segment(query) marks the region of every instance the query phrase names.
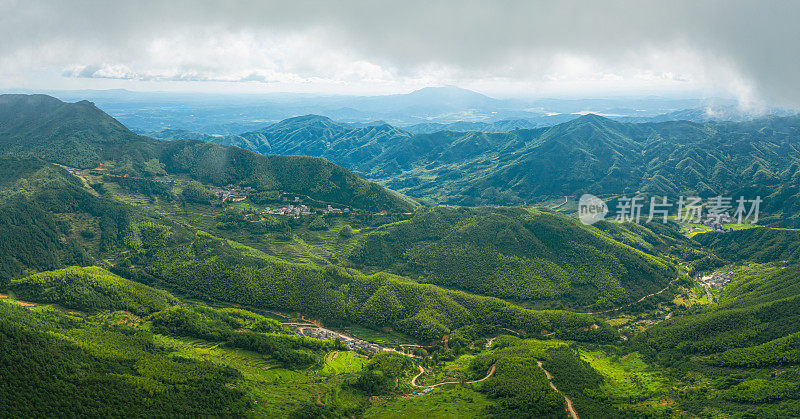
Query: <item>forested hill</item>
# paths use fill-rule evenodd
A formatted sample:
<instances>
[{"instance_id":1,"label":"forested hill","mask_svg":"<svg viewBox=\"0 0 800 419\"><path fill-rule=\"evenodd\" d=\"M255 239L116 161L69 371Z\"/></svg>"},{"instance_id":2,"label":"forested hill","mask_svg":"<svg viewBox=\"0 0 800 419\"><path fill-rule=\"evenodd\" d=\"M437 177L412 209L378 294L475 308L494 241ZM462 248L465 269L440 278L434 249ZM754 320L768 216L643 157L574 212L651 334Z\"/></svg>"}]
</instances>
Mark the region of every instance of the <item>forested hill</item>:
<instances>
[{"instance_id":1,"label":"forested hill","mask_svg":"<svg viewBox=\"0 0 800 419\"><path fill-rule=\"evenodd\" d=\"M406 211L414 206L410 201L360 177L346 169L319 158L290 156L268 157L247 150L199 141L164 142L135 134L89 102L65 103L51 97L42 95L0 95L0 152L23 157L34 157L76 168L94 168L103 162L110 173L144 178L178 174L189 175L202 182L221 186L229 184L248 186L265 191L281 191L307 195L318 200L339 203L357 208L374 211Z\"/></svg>"},{"instance_id":2,"label":"forested hill","mask_svg":"<svg viewBox=\"0 0 800 419\"><path fill-rule=\"evenodd\" d=\"M743 122L706 122L672 121L656 123L622 123L591 114L552 127L532 129L518 129L502 133L442 131L417 135L385 124L365 127L355 127L312 115L285 120L262 130L213 140L237 145L266 154L298 154L324 157L406 194L432 203L470 205L515 205L563 195L635 193L677 195L697 194L703 196L744 192L751 194L788 196L796 201L800 179L800 117L773 117ZM774 213L791 212L790 208L771 208Z\"/></svg>"},{"instance_id":3,"label":"forested hill","mask_svg":"<svg viewBox=\"0 0 800 419\"><path fill-rule=\"evenodd\" d=\"M575 220L557 213L517 208L453 209L438 207L416 211L413 219L384 226L363 238L350 254L349 261L359 268L387 270L408 276L424 278L436 284L468 290L476 293L532 303L538 306L564 308L591 307L595 309L605 309L629 303L665 287L678 273L672 263L656 255L644 253L614 239L612 235L593 227L584 226Z\"/></svg>"},{"instance_id":4,"label":"forested hill","mask_svg":"<svg viewBox=\"0 0 800 419\"><path fill-rule=\"evenodd\" d=\"M361 168L363 164L376 158L394 143L410 138L412 134L387 124L383 124L363 127L355 127L333 121L327 117L315 115L306 115L285 120L260 130L233 136L220 137L212 140L221 144L238 146L268 155L303 155L324 157L340 164Z\"/></svg>"},{"instance_id":5,"label":"forested hill","mask_svg":"<svg viewBox=\"0 0 800 419\"><path fill-rule=\"evenodd\" d=\"M117 157L132 150L128 145L135 144L143 146L148 142L143 138L138 136L89 102L66 103L47 95L0 95L0 150L17 154L24 153L58 163L76 167L89 167L105 160ZM150 150L142 150L143 155L152 154Z\"/></svg>"}]
</instances>

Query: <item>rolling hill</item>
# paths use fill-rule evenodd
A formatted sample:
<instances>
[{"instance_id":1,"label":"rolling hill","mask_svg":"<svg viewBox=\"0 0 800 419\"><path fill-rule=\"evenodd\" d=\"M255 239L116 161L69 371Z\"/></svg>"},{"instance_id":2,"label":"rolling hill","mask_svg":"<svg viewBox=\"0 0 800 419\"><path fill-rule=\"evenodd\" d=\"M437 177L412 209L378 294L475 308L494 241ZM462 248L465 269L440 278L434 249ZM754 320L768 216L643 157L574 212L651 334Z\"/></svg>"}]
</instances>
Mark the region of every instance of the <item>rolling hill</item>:
<instances>
[{"instance_id":1,"label":"rolling hill","mask_svg":"<svg viewBox=\"0 0 800 419\"><path fill-rule=\"evenodd\" d=\"M475 293L528 302L539 306L604 309L625 304L663 288L678 274L671 262L621 243L597 228L583 226L575 220L554 212L518 209L451 209L440 207L417 211L411 220L386 225L363 237L348 258L356 267L394 272L398 274L415 277L442 286L464 289Z\"/></svg>"},{"instance_id":2,"label":"rolling hill","mask_svg":"<svg viewBox=\"0 0 800 419\"><path fill-rule=\"evenodd\" d=\"M419 207L321 157L266 156L240 148L187 139L159 141L134 134L88 103L67 104L44 97L0 97L0 292L0 349L0 416L116 416L195 416L209 414L264 417L496 416L563 416L565 396L582 417L635 417L712 416L795 417L800 408L798 274L795 230L759 228L687 238L672 224L639 224L604 221L589 227L553 210L530 208ZM445 198L461 184L460 199L500 200L560 193L560 189L678 191L704 184L710 188L738 188L749 174L760 180L746 189L786 199L771 211L792 208L793 119L773 119L744 124L625 124L590 115L559 126L498 133L448 131L416 135L382 124L355 127L315 116L292 119L263 130L251 140L267 150L295 153L311 148L330 157L370 162L363 170L399 179L407 190L434 188ZM683 275L684 266L704 270L703 260L714 257L743 264L712 305L698 297L699 286ZM341 202L366 211L306 213L296 217L264 212L265 206L284 201L278 191L308 195L319 201ZM401 352L353 353L341 341L300 336L287 327L313 328L310 321ZM236 202L219 200L199 184L252 186L259 192ZM706 166L714 161L719 176L704 180ZM702 178L685 178L694 169Z\"/></svg>"},{"instance_id":3,"label":"rolling hill","mask_svg":"<svg viewBox=\"0 0 800 419\"><path fill-rule=\"evenodd\" d=\"M65 103L51 97L40 95L1 95L0 100L0 151L17 156L33 156L48 161L82 169L95 167L103 162L112 173L119 175L151 177L158 174L189 175L202 182L220 185L234 184L264 190L278 190L307 195L319 200L339 203L367 210L407 211L415 205L408 200L364 179L341 167L319 158L301 157L266 157L250 151L199 141L182 141L164 142L134 134L118 122L88 102Z\"/></svg>"}]
</instances>

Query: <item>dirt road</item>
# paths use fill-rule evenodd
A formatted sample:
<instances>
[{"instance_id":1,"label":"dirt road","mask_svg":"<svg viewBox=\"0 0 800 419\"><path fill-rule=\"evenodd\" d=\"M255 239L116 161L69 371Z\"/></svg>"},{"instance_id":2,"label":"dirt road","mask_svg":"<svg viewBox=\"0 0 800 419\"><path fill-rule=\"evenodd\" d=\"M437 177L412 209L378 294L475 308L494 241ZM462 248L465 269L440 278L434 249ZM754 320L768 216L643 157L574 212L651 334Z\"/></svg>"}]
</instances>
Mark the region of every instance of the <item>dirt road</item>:
<instances>
[{"instance_id":1,"label":"dirt road","mask_svg":"<svg viewBox=\"0 0 800 419\"><path fill-rule=\"evenodd\" d=\"M553 207L550 209L554 209L554 210L559 208L566 204L568 202L568 198L566 195L565 198L564 202Z\"/></svg>"},{"instance_id":2,"label":"dirt road","mask_svg":"<svg viewBox=\"0 0 800 419\"><path fill-rule=\"evenodd\" d=\"M556 387L551 381L553 377L546 369L544 369L541 361L537 361L537 365L544 371L549 382L550 387L564 397L566 404L566 409L570 415L572 419L579 419L578 415L574 408L573 404L570 398L565 395L559 390Z\"/></svg>"},{"instance_id":3,"label":"dirt road","mask_svg":"<svg viewBox=\"0 0 800 419\"><path fill-rule=\"evenodd\" d=\"M411 382L412 386L423 388L434 388L441 385L450 384L458 384L462 382L456 381L447 381L439 383L432 385L425 386L416 384L416 380L425 372L424 367L420 366L419 367L420 372L412 378ZM495 370L495 365L492 365L488 371L486 376L478 380L463 382L463 384L469 384L481 382L486 380L494 374Z\"/></svg>"}]
</instances>

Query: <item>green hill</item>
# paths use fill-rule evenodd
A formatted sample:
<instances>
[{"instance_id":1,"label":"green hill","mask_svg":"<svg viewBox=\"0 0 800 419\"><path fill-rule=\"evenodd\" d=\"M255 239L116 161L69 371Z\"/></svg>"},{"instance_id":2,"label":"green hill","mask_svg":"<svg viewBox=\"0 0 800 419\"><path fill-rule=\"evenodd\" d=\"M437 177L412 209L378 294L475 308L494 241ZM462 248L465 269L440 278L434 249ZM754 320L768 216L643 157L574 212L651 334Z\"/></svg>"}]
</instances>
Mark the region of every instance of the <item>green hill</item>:
<instances>
[{"instance_id":1,"label":"green hill","mask_svg":"<svg viewBox=\"0 0 800 419\"><path fill-rule=\"evenodd\" d=\"M612 339L615 333L606 327L590 328L592 324L601 324L594 316L563 311L540 311L524 309L501 300L443 289L429 284L419 284L404 278L382 273L367 275L333 266L320 267L285 262L259 254L243 246L235 246L203 233L193 234L176 227L147 224L138 227L141 246L118 264L128 265L126 276L155 279L201 296L260 308L303 313L331 324L357 324L375 329L392 328L422 341L437 339L455 330L477 324L489 327L506 327L527 334L539 334L544 330L556 332L556 336L570 336L577 340L602 341Z\"/></svg>"},{"instance_id":2,"label":"green hill","mask_svg":"<svg viewBox=\"0 0 800 419\"><path fill-rule=\"evenodd\" d=\"M118 158L124 152L133 150L132 144L136 144L136 154L147 155L147 150L142 147L146 141L131 132L121 124L97 108L90 102L65 103L52 97L43 95L0 95L0 151L35 156L50 161L75 167L93 167L103 160Z\"/></svg>"},{"instance_id":3,"label":"green hill","mask_svg":"<svg viewBox=\"0 0 800 419\"><path fill-rule=\"evenodd\" d=\"M785 261L794 264L800 262L800 231L794 230L763 228L752 228L723 233L711 233L699 234L694 237L695 240L714 251L719 257L732 261L770 262L779 261Z\"/></svg>"},{"instance_id":4,"label":"green hill","mask_svg":"<svg viewBox=\"0 0 800 419\"><path fill-rule=\"evenodd\" d=\"M34 157L0 156L0 241L0 281L20 277L34 272L55 269L68 265L90 265L97 258L116 250L121 243L131 212L129 208L106 198L94 195L82 186L81 180L61 168Z\"/></svg>"},{"instance_id":5,"label":"green hill","mask_svg":"<svg viewBox=\"0 0 800 419\"><path fill-rule=\"evenodd\" d=\"M731 284L725 287L718 299L720 303L694 314L674 318L644 332L641 337L642 342L652 349L655 356L665 362L670 362L694 355L704 355L721 354L726 360L721 362L732 365L728 351L752 348L800 332L800 284L797 280L800 271L798 267L776 267L756 265L737 271ZM761 363L757 358L746 357L736 361L744 365ZM800 358L786 361L790 363L799 362Z\"/></svg>"},{"instance_id":6,"label":"green hill","mask_svg":"<svg viewBox=\"0 0 800 419\"><path fill-rule=\"evenodd\" d=\"M146 315L177 303L177 299L168 293L120 277L99 267L70 267L59 270L35 274L19 280L12 281L10 289L17 298L29 301L59 304L65 307L89 311L106 310L124 310L140 315Z\"/></svg>"},{"instance_id":7,"label":"green hill","mask_svg":"<svg viewBox=\"0 0 800 419\"><path fill-rule=\"evenodd\" d=\"M597 228L583 226L578 221L554 212L513 208L453 209L439 207L418 210L411 220L390 224L366 235L349 255L349 260L354 266L375 270L385 270L422 279L435 284L503 298L533 302L546 306L607 308L624 304L665 287L678 274L670 262L617 241Z\"/></svg>"},{"instance_id":8,"label":"green hill","mask_svg":"<svg viewBox=\"0 0 800 419\"><path fill-rule=\"evenodd\" d=\"M36 416L115 416L123 412L130 416L179 416L196 415L211 411L224 411L231 415L244 415L250 408L244 392L234 387L241 373L228 367L205 361L172 356L157 344L152 334L144 331L81 322L58 312L43 313L0 301L0 372L3 376L0 386L3 402L0 406L0 416L9 417Z\"/></svg>"},{"instance_id":9,"label":"green hill","mask_svg":"<svg viewBox=\"0 0 800 419\"><path fill-rule=\"evenodd\" d=\"M716 304L671 318L648 329L634 338L633 345L678 382L694 382L695 389L680 391L676 394L680 407L697 416L712 409L734 417L743 413L759 417L794 417L800 413L800 370L796 367L800 362L800 283L796 280L800 274L800 268L753 265L736 271L732 282L723 289Z\"/></svg>"},{"instance_id":10,"label":"green hill","mask_svg":"<svg viewBox=\"0 0 800 419\"><path fill-rule=\"evenodd\" d=\"M79 168L91 168L106 162L109 172L121 175L149 177L166 174L187 174L198 180L220 186L231 184L254 187L260 190L276 190L307 195L318 200L338 203L371 211L407 211L415 206L412 202L323 159L291 156L268 157L242 149L197 141L181 141L165 142L136 135L89 102L65 103L51 97L40 95L0 95L0 152L11 155L36 157L51 162Z\"/></svg>"}]
</instances>

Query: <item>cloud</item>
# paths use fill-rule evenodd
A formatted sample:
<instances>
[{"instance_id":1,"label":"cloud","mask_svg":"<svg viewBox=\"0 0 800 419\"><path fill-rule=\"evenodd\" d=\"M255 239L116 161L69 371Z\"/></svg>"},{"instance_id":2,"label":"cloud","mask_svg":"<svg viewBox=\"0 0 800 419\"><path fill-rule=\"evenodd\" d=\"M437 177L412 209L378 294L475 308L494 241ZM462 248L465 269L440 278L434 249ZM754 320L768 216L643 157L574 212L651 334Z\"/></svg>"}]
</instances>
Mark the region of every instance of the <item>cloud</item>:
<instances>
[{"instance_id":1,"label":"cloud","mask_svg":"<svg viewBox=\"0 0 800 419\"><path fill-rule=\"evenodd\" d=\"M206 80L280 84L293 83L404 85L423 83L450 83L515 88L532 85L535 89L593 85L624 89L648 88L724 88L748 101L800 105L800 83L795 74L800 65L800 50L792 44L800 37L800 27L795 21L800 12L799 1L611 1L607 2L549 1L351 1L139 1L135 2L0 0L0 79L23 81L31 68L52 68L71 77L116 78L140 80Z\"/></svg>"}]
</instances>

